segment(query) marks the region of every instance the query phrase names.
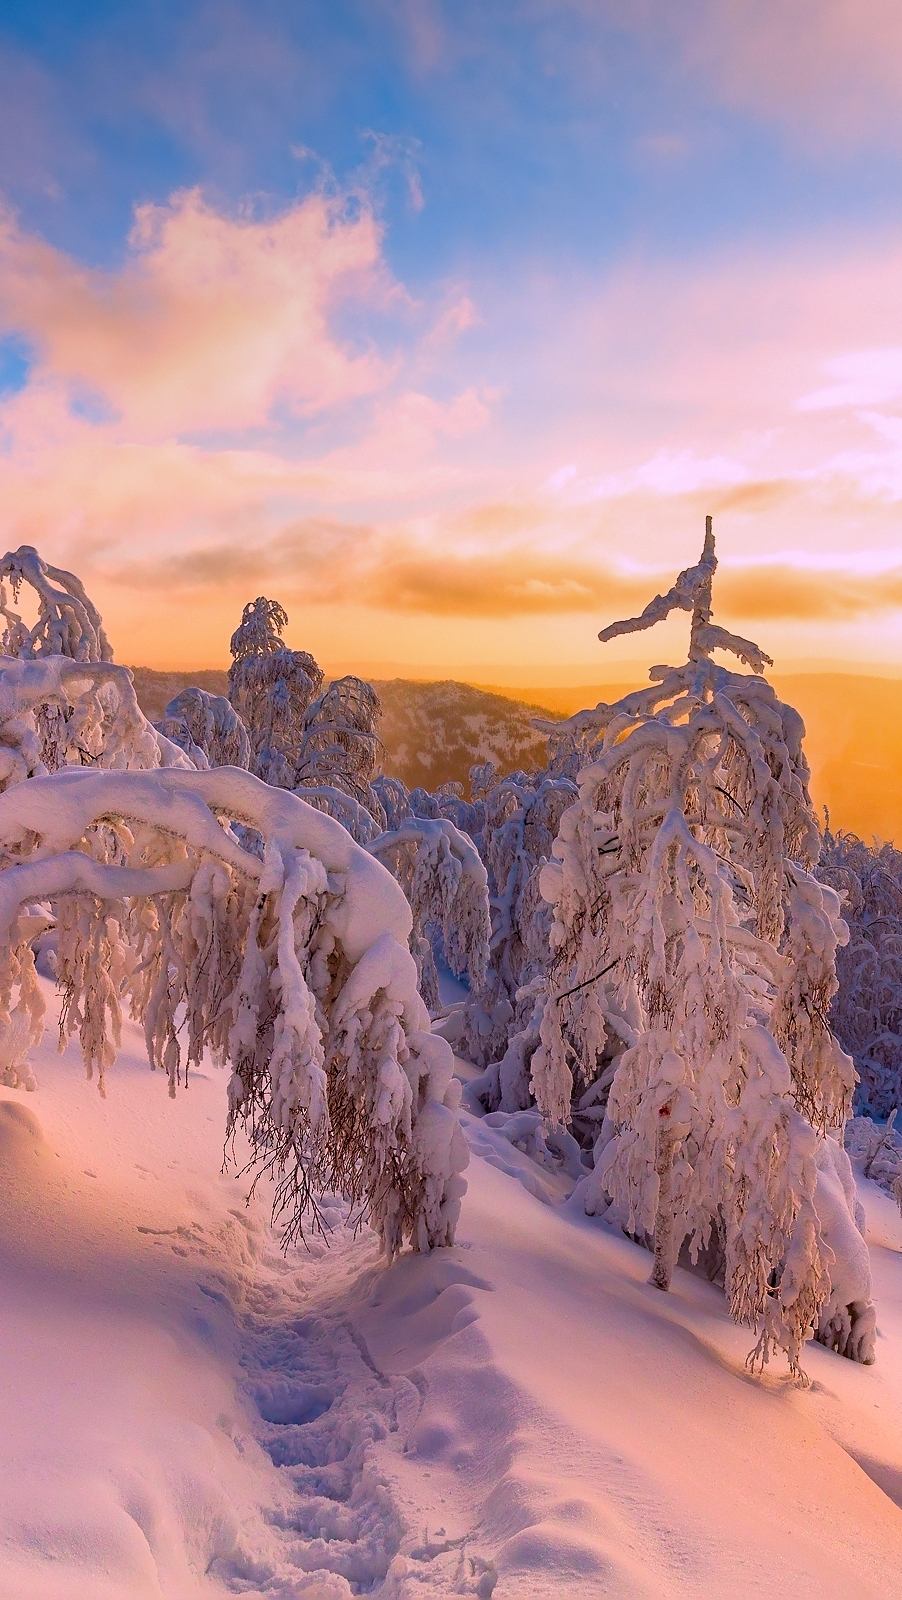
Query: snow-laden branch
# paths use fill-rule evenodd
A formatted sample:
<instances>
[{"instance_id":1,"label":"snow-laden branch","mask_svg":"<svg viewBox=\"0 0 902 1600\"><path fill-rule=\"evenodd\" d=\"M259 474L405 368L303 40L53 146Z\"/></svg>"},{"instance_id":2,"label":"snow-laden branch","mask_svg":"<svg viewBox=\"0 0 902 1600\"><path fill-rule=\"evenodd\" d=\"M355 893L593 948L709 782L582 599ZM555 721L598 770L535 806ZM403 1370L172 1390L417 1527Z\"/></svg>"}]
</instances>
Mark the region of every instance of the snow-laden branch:
<instances>
[{"instance_id":1,"label":"snow-laden branch","mask_svg":"<svg viewBox=\"0 0 902 1600\"><path fill-rule=\"evenodd\" d=\"M138 705L130 670L107 661L80 662L63 655L45 655L37 659L0 658L0 783L8 786L69 764L90 764L105 768L155 768L161 766L192 767L187 755L149 723Z\"/></svg>"},{"instance_id":2,"label":"snow-laden branch","mask_svg":"<svg viewBox=\"0 0 902 1600\"><path fill-rule=\"evenodd\" d=\"M82 662L112 661L112 652L99 614L77 576L46 563L32 546L23 546L0 559L0 612L6 624L0 646L4 653L28 660L47 655L64 655ZM38 597L40 615L31 630L8 606L3 579L9 582L16 601L23 583L33 589Z\"/></svg>"},{"instance_id":3,"label":"snow-laden branch","mask_svg":"<svg viewBox=\"0 0 902 1600\"><path fill-rule=\"evenodd\" d=\"M735 654L757 674L773 662L755 643L738 637L711 623L713 578L717 568L712 519L709 515L706 520L706 532L702 555L695 565L682 571L669 591L654 598L637 617L615 622L603 629L598 636L603 643L616 637L645 630L665 619L673 610L683 610L691 613L689 661L708 659L712 650L719 649Z\"/></svg>"},{"instance_id":4,"label":"snow-laden branch","mask_svg":"<svg viewBox=\"0 0 902 1600\"><path fill-rule=\"evenodd\" d=\"M62 895L84 892L103 900L117 900L186 890L190 885L196 864L188 858L156 867L125 867L99 862L81 852L74 850L12 866L0 872L0 948L9 941L12 928L22 906L29 903L53 900Z\"/></svg>"},{"instance_id":5,"label":"snow-laden branch","mask_svg":"<svg viewBox=\"0 0 902 1600\"><path fill-rule=\"evenodd\" d=\"M180 1071L179 1031L186 1030L188 1061L198 1061L205 1050L232 1065L230 1122L247 1128L256 1165L275 1172L278 1204L289 1208L288 1235L301 1231L319 1192L340 1191L365 1209L391 1255L408 1240L421 1250L453 1239L467 1154L454 1112L459 1096L448 1044L431 1035L410 950L411 911L398 884L334 819L235 767L208 771L98 772L68 768L0 793L0 932L8 952L0 967L0 1029L25 1016L33 1035L40 1026L40 1004L27 929L18 923L18 910L38 897L52 901L57 918L59 978L65 992L62 1035L78 1032L88 1069L101 1075L114 1059L122 996L144 1025L151 1061L168 1072L173 1087ZM241 824L262 842L262 855L243 846L232 824Z\"/></svg>"}]
</instances>

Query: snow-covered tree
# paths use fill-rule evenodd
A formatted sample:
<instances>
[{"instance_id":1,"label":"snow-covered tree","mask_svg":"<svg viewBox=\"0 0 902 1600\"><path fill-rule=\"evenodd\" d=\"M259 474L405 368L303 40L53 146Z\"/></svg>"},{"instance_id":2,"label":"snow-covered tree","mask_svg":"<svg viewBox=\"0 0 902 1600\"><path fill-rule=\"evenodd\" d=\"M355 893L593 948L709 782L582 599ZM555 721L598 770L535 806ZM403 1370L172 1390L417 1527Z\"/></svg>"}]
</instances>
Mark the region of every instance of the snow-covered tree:
<instances>
[{"instance_id":1,"label":"snow-covered tree","mask_svg":"<svg viewBox=\"0 0 902 1600\"><path fill-rule=\"evenodd\" d=\"M896 1128L897 1108L893 1108L885 1124L878 1124L868 1115L853 1117L846 1126L845 1146L849 1155L860 1162L863 1176L875 1182L893 1196L902 1211L902 1133Z\"/></svg>"},{"instance_id":2,"label":"snow-covered tree","mask_svg":"<svg viewBox=\"0 0 902 1600\"><path fill-rule=\"evenodd\" d=\"M69 763L148 767L182 762L182 756L152 728L138 706L130 672L112 664L112 653L99 613L75 575L47 564L32 547L24 546L0 560L0 615L4 621L0 642L0 784L7 785ZM36 594L38 618L31 628L11 607L6 589L7 581L17 604L24 584Z\"/></svg>"},{"instance_id":3,"label":"snow-covered tree","mask_svg":"<svg viewBox=\"0 0 902 1600\"><path fill-rule=\"evenodd\" d=\"M247 731L240 717L227 698L213 695L195 685L183 690L168 703L158 730L187 753L197 767L237 766L248 770L251 760L251 749Z\"/></svg>"},{"instance_id":4,"label":"snow-covered tree","mask_svg":"<svg viewBox=\"0 0 902 1600\"><path fill-rule=\"evenodd\" d=\"M229 642L233 660L229 672L229 699L248 732L251 744L251 768L258 777L281 788L296 787L297 754L303 737L305 714L322 687L323 671L309 652L289 650L281 636L289 618L279 603L260 596L244 607L241 623Z\"/></svg>"},{"instance_id":5,"label":"snow-covered tree","mask_svg":"<svg viewBox=\"0 0 902 1600\"><path fill-rule=\"evenodd\" d=\"M376 729L380 703L371 685L352 675L332 682L323 691L324 673L310 653L290 650L281 639L288 615L279 603L261 597L244 607L242 621L231 640L232 665L229 671L229 699L248 731L251 744L251 770L266 781L280 787L311 790L310 801L328 811L337 810L342 819L360 831L354 810L343 805L340 795L349 797L373 816L379 830L386 820L371 787L381 748Z\"/></svg>"},{"instance_id":6,"label":"snow-covered tree","mask_svg":"<svg viewBox=\"0 0 902 1600\"><path fill-rule=\"evenodd\" d=\"M148 722L137 702L130 670L107 661L77 661L62 655L45 655L35 659L0 658L0 784L7 787L68 765L94 765L105 768L146 768L193 765L186 755Z\"/></svg>"},{"instance_id":7,"label":"snow-covered tree","mask_svg":"<svg viewBox=\"0 0 902 1600\"><path fill-rule=\"evenodd\" d=\"M850 833L826 834L816 876L843 895L843 915L850 929L850 939L837 958L838 991L832 1001L831 1023L843 1046L853 1058L859 1079L856 1095L856 1108L872 1117L887 1118L894 1109L902 1109L902 852L887 844L869 846Z\"/></svg>"},{"instance_id":8,"label":"snow-covered tree","mask_svg":"<svg viewBox=\"0 0 902 1600\"><path fill-rule=\"evenodd\" d=\"M297 756L295 787L333 786L345 791L376 815L379 808L372 791L372 782L377 772L381 747L376 729L380 708L378 697L371 685L359 678L350 675L334 681L307 709Z\"/></svg>"},{"instance_id":9,"label":"snow-covered tree","mask_svg":"<svg viewBox=\"0 0 902 1600\"><path fill-rule=\"evenodd\" d=\"M379 791L378 765L381 747L377 732L379 700L371 685L352 675L334 681L320 692L324 675L312 656L285 648L281 636L288 619L283 607L262 597L245 607L242 623L231 641L230 697L248 725L254 771L266 781L299 793L311 804L340 821L356 839L389 867L409 897L413 916L412 944L428 1004L438 1007L437 978L431 943L439 936L452 971L469 970L471 981L484 982L487 911L485 874L470 840L448 820L437 826L415 814L403 785L397 786L397 824L389 827Z\"/></svg>"},{"instance_id":10,"label":"snow-covered tree","mask_svg":"<svg viewBox=\"0 0 902 1600\"><path fill-rule=\"evenodd\" d=\"M387 866L403 889L411 907L413 922L411 947L417 961L421 992L431 1011L439 1010L438 980L432 944L439 938L447 964L454 975L467 976L473 989L479 992L485 984L490 932L487 874L473 842L447 819L411 816L373 839L365 848Z\"/></svg>"},{"instance_id":11,"label":"snow-covered tree","mask_svg":"<svg viewBox=\"0 0 902 1600\"><path fill-rule=\"evenodd\" d=\"M472 991L481 991L485 986L489 956L490 919L487 874L474 839L474 818L482 819L482 809L463 800L459 783L447 783L432 795L420 788L409 791L400 779L376 776L372 791L385 817L385 829L368 836L365 847L382 860L400 883L412 907L413 925L411 947L417 961L421 993L432 1013L441 1010L436 956L438 949L453 975L466 979Z\"/></svg>"},{"instance_id":12,"label":"snow-covered tree","mask_svg":"<svg viewBox=\"0 0 902 1600\"><path fill-rule=\"evenodd\" d=\"M433 820L445 818L470 837L480 847L482 830L485 822L485 808L479 800L465 800L463 793L463 785L455 780L445 782L431 792L419 786L409 790L401 779L380 774L373 781L372 788L385 814L387 829L395 828L415 817Z\"/></svg>"},{"instance_id":13,"label":"snow-covered tree","mask_svg":"<svg viewBox=\"0 0 902 1600\"><path fill-rule=\"evenodd\" d=\"M23 546L14 552L8 552L0 561L0 612L4 625L0 640L0 653L28 660L47 655L64 655L81 662L112 661L113 655L98 612L77 577L44 561L33 547ZM31 628L9 605L5 586L8 581L14 603L18 603L23 584L35 592L38 603L38 619Z\"/></svg>"},{"instance_id":14,"label":"snow-covered tree","mask_svg":"<svg viewBox=\"0 0 902 1600\"><path fill-rule=\"evenodd\" d=\"M823 1136L842 1129L850 1104L855 1071L829 1028L828 1012L836 988L835 953L848 937L836 893L812 875L821 840L808 795L802 721L763 680L764 652L711 622L711 588L716 562L710 518L702 558L640 615L602 631L601 640L647 628L676 608L691 614L689 660L680 668L653 667L650 687L581 715L557 734L561 752L570 732L582 761L578 801L563 815L551 862L542 870L541 889L554 908L553 956L531 1075L536 1101L552 1124L568 1124L573 1101L600 1124L593 1172L585 1185L586 1208L595 1212L614 1202L629 1233L648 1238L654 1249L653 1283L667 1289L683 1243L695 1257L716 1236L723 1247L725 1287L733 1317L759 1330L758 1359L782 1346L794 1368L812 1326L836 1346L838 1309L831 1302L831 1250L814 1204ZM858 1299L848 1310L844 1354L873 1359L874 1308ZM736 656L753 670L741 675L711 660L715 648Z\"/></svg>"},{"instance_id":15,"label":"snow-covered tree","mask_svg":"<svg viewBox=\"0 0 902 1600\"><path fill-rule=\"evenodd\" d=\"M464 1046L471 1058L488 1070L475 1090L489 1111L524 1109L532 1102L529 1065L539 1042L538 1031L546 971L550 960L551 912L539 889L541 868L550 856L562 814L574 800L577 790L572 782L543 770L530 775L519 771L501 778L490 762L472 772L472 790L483 814L477 841L488 870L492 927L489 965L485 983L473 993L465 1009Z\"/></svg>"},{"instance_id":16,"label":"snow-covered tree","mask_svg":"<svg viewBox=\"0 0 902 1600\"><path fill-rule=\"evenodd\" d=\"M33 548L24 546L0 560L0 614L5 622L0 642L0 785L7 786L68 764L147 768L163 765L191 765L178 748L151 726L138 705L130 670L112 664L112 652L99 614L78 578L45 562ZM9 607L4 580L9 582L16 603L24 583L36 593L39 619L31 628Z\"/></svg>"},{"instance_id":17,"label":"snow-covered tree","mask_svg":"<svg viewBox=\"0 0 902 1600\"><path fill-rule=\"evenodd\" d=\"M78 1034L88 1071L103 1079L115 1056L123 996L143 1024L151 1063L167 1072L173 1089L181 1069L207 1052L231 1066L229 1125L247 1130L255 1166L275 1176L277 1208L287 1210L289 1239L315 1220L318 1194L341 1192L368 1216L391 1256L407 1241L420 1250L452 1242L467 1157L455 1110L459 1095L448 1044L431 1034L408 945L412 913L390 874L333 819L234 767L208 771L98 772L69 767L0 793L0 1056L9 1082L24 1031L36 1039L42 1028L43 1001L34 968L32 903L50 902L57 921L59 981L64 991L61 1037ZM237 824L263 839L262 858L239 843ZM186 1062L182 1063L179 1036L186 1037Z\"/></svg>"}]
</instances>

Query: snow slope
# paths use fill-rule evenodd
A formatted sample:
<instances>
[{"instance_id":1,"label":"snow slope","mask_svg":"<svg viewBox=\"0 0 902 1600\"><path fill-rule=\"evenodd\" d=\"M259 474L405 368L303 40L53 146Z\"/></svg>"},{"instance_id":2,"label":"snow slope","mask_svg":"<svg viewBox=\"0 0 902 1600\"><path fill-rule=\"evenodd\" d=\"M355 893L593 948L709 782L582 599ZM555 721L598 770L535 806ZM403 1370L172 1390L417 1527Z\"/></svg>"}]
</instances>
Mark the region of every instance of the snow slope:
<instances>
[{"instance_id":1,"label":"snow slope","mask_svg":"<svg viewBox=\"0 0 902 1600\"><path fill-rule=\"evenodd\" d=\"M864 1182L880 1325L877 1366L865 1369L808 1346L806 1391L774 1371L752 1380L743 1367L751 1336L728 1321L720 1291L681 1271L669 1296L648 1287L649 1255L561 1205L567 1181L536 1166L504 1139L503 1129L466 1119L474 1159L456 1248L381 1266L373 1236L343 1228L337 1207L332 1248L281 1256L270 1235L262 1197L245 1208L242 1180L221 1174L224 1076L198 1072L174 1103L161 1076L149 1073L139 1032L129 1027L102 1101L72 1051L57 1059L50 1036L36 1056L37 1093L0 1089L0 1590L1 1600L188 1600L235 1594L333 1600L360 1592L391 1600L465 1594L487 1597L702 1596L887 1597L897 1592L902 1548L902 1221L888 1196Z\"/></svg>"}]
</instances>

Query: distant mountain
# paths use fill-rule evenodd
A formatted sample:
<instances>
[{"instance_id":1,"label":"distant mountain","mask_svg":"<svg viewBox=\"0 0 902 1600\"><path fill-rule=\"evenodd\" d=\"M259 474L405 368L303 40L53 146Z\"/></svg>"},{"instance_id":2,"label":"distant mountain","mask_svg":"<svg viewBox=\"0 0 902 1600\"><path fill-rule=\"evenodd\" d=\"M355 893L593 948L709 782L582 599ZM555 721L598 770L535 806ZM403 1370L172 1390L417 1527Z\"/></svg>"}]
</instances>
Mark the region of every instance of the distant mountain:
<instances>
[{"instance_id":1,"label":"distant mountain","mask_svg":"<svg viewBox=\"0 0 902 1600\"><path fill-rule=\"evenodd\" d=\"M166 706L181 690L189 686L197 686L214 695L226 696L228 684L226 671L217 669L188 672L165 672L143 667L131 667L138 703L151 722L161 721Z\"/></svg>"},{"instance_id":2,"label":"distant mountain","mask_svg":"<svg viewBox=\"0 0 902 1600\"><path fill-rule=\"evenodd\" d=\"M374 683L384 709L379 729L385 750L383 768L388 775L400 777L410 789L419 785L432 790L450 779L462 782L467 793L470 766L492 760L502 773L545 764L545 739L530 726L531 717L559 715L545 707L453 681L429 682L394 679ZM193 683L216 695L228 692L226 671L165 672L139 667L132 669L139 704L152 721L160 721L167 703L182 689Z\"/></svg>"},{"instance_id":3,"label":"distant mountain","mask_svg":"<svg viewBox=\"0 0 902 1600\"><path fill-rule=\"evenodd\" d=\"M384 769L387 774L400 777L409 787L422 786L431 790L452 779L462 782L467 793L469 767L492 759L501 772L544 765L546 741L530 725L531 717L556 715L539 705L530 704L455 681L427 682L393 679L375 683L383 708L380 734L385 748Z\"/></svg>"}]
</instances>

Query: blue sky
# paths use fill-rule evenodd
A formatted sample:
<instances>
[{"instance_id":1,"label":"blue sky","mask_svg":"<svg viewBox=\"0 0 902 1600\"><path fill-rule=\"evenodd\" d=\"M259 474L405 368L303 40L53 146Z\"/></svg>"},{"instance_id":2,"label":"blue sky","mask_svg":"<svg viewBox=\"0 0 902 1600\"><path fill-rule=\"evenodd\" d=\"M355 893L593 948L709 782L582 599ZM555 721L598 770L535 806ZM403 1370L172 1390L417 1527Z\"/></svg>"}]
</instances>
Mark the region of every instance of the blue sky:
<instances>
[{"instance_id":1,"label":"blue sky","mask_svg":"<svg viewBox=\"0 0 902 1600\"><path fill-rule=\"evenodd\" d=\"M80 567L146 652L182 650L190 617L196 666L211 658L246 587L283 586L299 630L327 656L365 640L368 655L416 663L588 660L603 615L693 556L704 509L717 514L726 608L769 634L782 655L890 659L899 653L902 343L900 192L902 17L887 0L691 1L389 0L238 4L5 4L0 5L0 195L7 210L0 278L0 465L10 533ZM167 586L166 626L146 590L151 556Z\"/></svg>"},{"instance_id":2,"label":"blue sky","mask_svg":"<svg viewBox=\"0 0 902 1600\"><path fill-rule=\"evenodd\" d=\"M831 137L828 128L787 130L779 118L721 100L702 70L680 57L659 21L667 7L498 3L383 0L259 0L255 5L170 3L21 3L5 0L0 15L6 85L6 197L49 239L97 265L119 258L134 204L199 184L224 204L277 203L304 191L324 164L345 184L363 167L391 222L387 255L405 281L491 269L525 254L588 269L636 247L693 255L721 241L796 235L800 230L893 222L900 197L899 151L889 148L880 126L850 141ZM416 169L425 199L421 212L410 205L409 171ZM375 182L374 133L390 165ZM615 25L625 11L634 26Z\"/></svg>"}]
</instances>

